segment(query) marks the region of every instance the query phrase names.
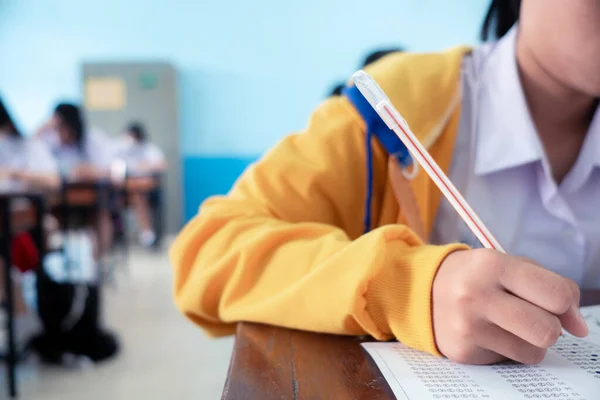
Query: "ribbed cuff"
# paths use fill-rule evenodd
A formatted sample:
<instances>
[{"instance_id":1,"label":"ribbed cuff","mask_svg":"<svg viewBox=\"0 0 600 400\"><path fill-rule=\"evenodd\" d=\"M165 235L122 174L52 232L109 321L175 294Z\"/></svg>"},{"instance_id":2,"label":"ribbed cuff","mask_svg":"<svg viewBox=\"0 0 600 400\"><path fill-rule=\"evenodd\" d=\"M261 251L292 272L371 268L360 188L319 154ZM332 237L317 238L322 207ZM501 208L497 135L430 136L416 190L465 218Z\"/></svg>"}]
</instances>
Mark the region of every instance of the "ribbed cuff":
<instances>
[{"instance_id":1,"label":"ribbed cuff","mask_svg":"<svg viewBox=\"0 0 600 400\"><path fill-rule=\"evenodd\" d=\"M369 284L365 296L367 301L366 310L384 337L376 338L382 340L389 339L394 337L407 346L440 356L435 343L432 320L431 299L431 291L434 278L440 265L447 255L454 251L469 249L463 244L454 244L443 246L426 245L411 247L401 242L392 241L387 244L385 261L378 273Z\"/></svg>"}]
</instances>

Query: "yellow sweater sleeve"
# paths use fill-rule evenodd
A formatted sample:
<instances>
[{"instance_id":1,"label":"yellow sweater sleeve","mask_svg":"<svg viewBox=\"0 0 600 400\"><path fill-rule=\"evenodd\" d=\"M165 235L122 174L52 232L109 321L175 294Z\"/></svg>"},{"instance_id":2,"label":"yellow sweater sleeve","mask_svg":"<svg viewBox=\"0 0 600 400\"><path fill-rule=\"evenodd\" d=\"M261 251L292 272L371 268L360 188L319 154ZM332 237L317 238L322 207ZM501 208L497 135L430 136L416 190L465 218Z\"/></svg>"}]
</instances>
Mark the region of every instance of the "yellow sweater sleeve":
<instances>
[{"instance_id":1,"label":"yellow sweater sleeve","mask_svg":"<svg viewBox=\"0 0 600 400\"><path fill-rule=\"evenodd\" d=\"M176 303L184 314L214 336L231 333L236 321L249 321L320 332L357 335L369 334L380 340L394 337L411 347L437 354L433 337L431 317L431 287L437 268L446 255L461 245L439 246L424 245L405 225L387 225L361 236L365 190L365 127L357 113L347 100L339 98L326 101L313 116L305 132L288 137L247 170L227 196L209 199L202 206L199 213L181 232L171 250L171 259L174 267ZM379 150L374 159L376 173L385 174L386 156ZM385 176L375 176L376 181L385 183Z\"/></svg>"}]
</instances>

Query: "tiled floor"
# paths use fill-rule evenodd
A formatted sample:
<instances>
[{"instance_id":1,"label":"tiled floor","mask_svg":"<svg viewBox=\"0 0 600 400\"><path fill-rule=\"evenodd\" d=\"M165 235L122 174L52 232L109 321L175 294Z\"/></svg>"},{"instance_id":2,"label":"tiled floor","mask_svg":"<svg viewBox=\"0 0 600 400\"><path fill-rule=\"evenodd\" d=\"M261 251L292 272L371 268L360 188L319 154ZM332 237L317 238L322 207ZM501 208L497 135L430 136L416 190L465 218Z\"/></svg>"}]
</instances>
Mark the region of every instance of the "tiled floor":
<instances>
[{"instance_id":1,"label":"tiled floor","mask_svg":"<svg viewBox=\"0 0 600 400\"><path fill-rule=\"evenodd\" d=\"M118 358L98 366L78 369L52 368L37 366L31 363L21 368L19 372L21 399L60 400L109 400L156 399L201 400L220 399L233 344L233 338L214 340L207 339L201 331L182 317L174 307L172 299L172 275L166 254L157 254L134 251L127 271L118 272L116 285L105 289L105 314L108 326L119 333L123 348ZM4 370L0 367L0 399L7 397Z\"/></svg>"}]
</instances>

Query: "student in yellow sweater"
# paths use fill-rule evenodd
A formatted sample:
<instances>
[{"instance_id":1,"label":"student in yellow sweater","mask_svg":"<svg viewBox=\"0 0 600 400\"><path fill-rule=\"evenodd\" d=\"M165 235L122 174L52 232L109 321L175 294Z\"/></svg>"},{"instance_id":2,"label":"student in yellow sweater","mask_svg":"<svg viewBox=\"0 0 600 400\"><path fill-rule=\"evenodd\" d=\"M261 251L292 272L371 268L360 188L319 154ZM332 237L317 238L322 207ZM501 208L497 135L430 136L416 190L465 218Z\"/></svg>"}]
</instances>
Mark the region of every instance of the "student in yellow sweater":
<instances>
[{"instance_id":1,"label":"student in yellow sweater","mask_svg":"<svg viewBox=\"0 0 600 400\"><path fill-rule=\"evenodd\" d=\"M426 146L510 255L474 248L479 245L424 172L411 177L411 159L363 109L350 86L345 95L329 99L317 109L304 131L286 138L246 171L227 196L208 199L177 239L171 253L176 275L175 284L176 302L184 314L212 335L232 334L236 321L251 321L311 331L398 339L406 345L460 362L482 364L508 358L527 363L539 363L564 328L581 337L588 333L579 311L579 287L600 287L600 110L600 0L494 0L484 26L484 35L500 39L475 49L456 48L437 54L401 54L388 56L368 69Z\"/></svg>"}]
</instances>

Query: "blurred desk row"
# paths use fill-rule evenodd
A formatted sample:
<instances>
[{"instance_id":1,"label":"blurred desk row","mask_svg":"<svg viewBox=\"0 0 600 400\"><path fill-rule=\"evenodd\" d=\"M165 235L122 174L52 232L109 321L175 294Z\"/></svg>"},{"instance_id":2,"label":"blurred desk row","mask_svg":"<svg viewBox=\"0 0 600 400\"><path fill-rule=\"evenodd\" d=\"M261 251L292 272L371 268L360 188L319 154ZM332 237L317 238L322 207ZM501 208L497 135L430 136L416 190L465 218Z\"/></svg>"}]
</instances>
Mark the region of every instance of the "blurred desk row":
<instances>
[{"instance_id":1,"label":"blurred desk row","mask_svg":"<svg viewBox=\"0 0 600 400\"><path fill-rule=\"evenodd\" d=\"M47 193L40 193L24 191L0 191L0 258L6 266L13 266L11 245L15 236L23 232L29 232L42 258L46 251L46 242L44 221L46 215L53 215L59 223L58 230L67 230L71 228L70 220L73 214L84 215L78 221L78 227L97 229L96 219L99 212L106 211L113 213L123 213L130 202L130 197L136 194L146 194L154 199L152 208L156 213L157 233L162 234L161 176L146 176L144 177L130 177L119 183L104 181L95 181L63 182L60 190ZM15 308L13 296L14 290L10 267L3 268L5 289L6 329L6 354L2 356L6 363L9 397L17 397L16 379L16 365L20 356L16 348L14 321Z\"/></svg>"}]
</instances>

